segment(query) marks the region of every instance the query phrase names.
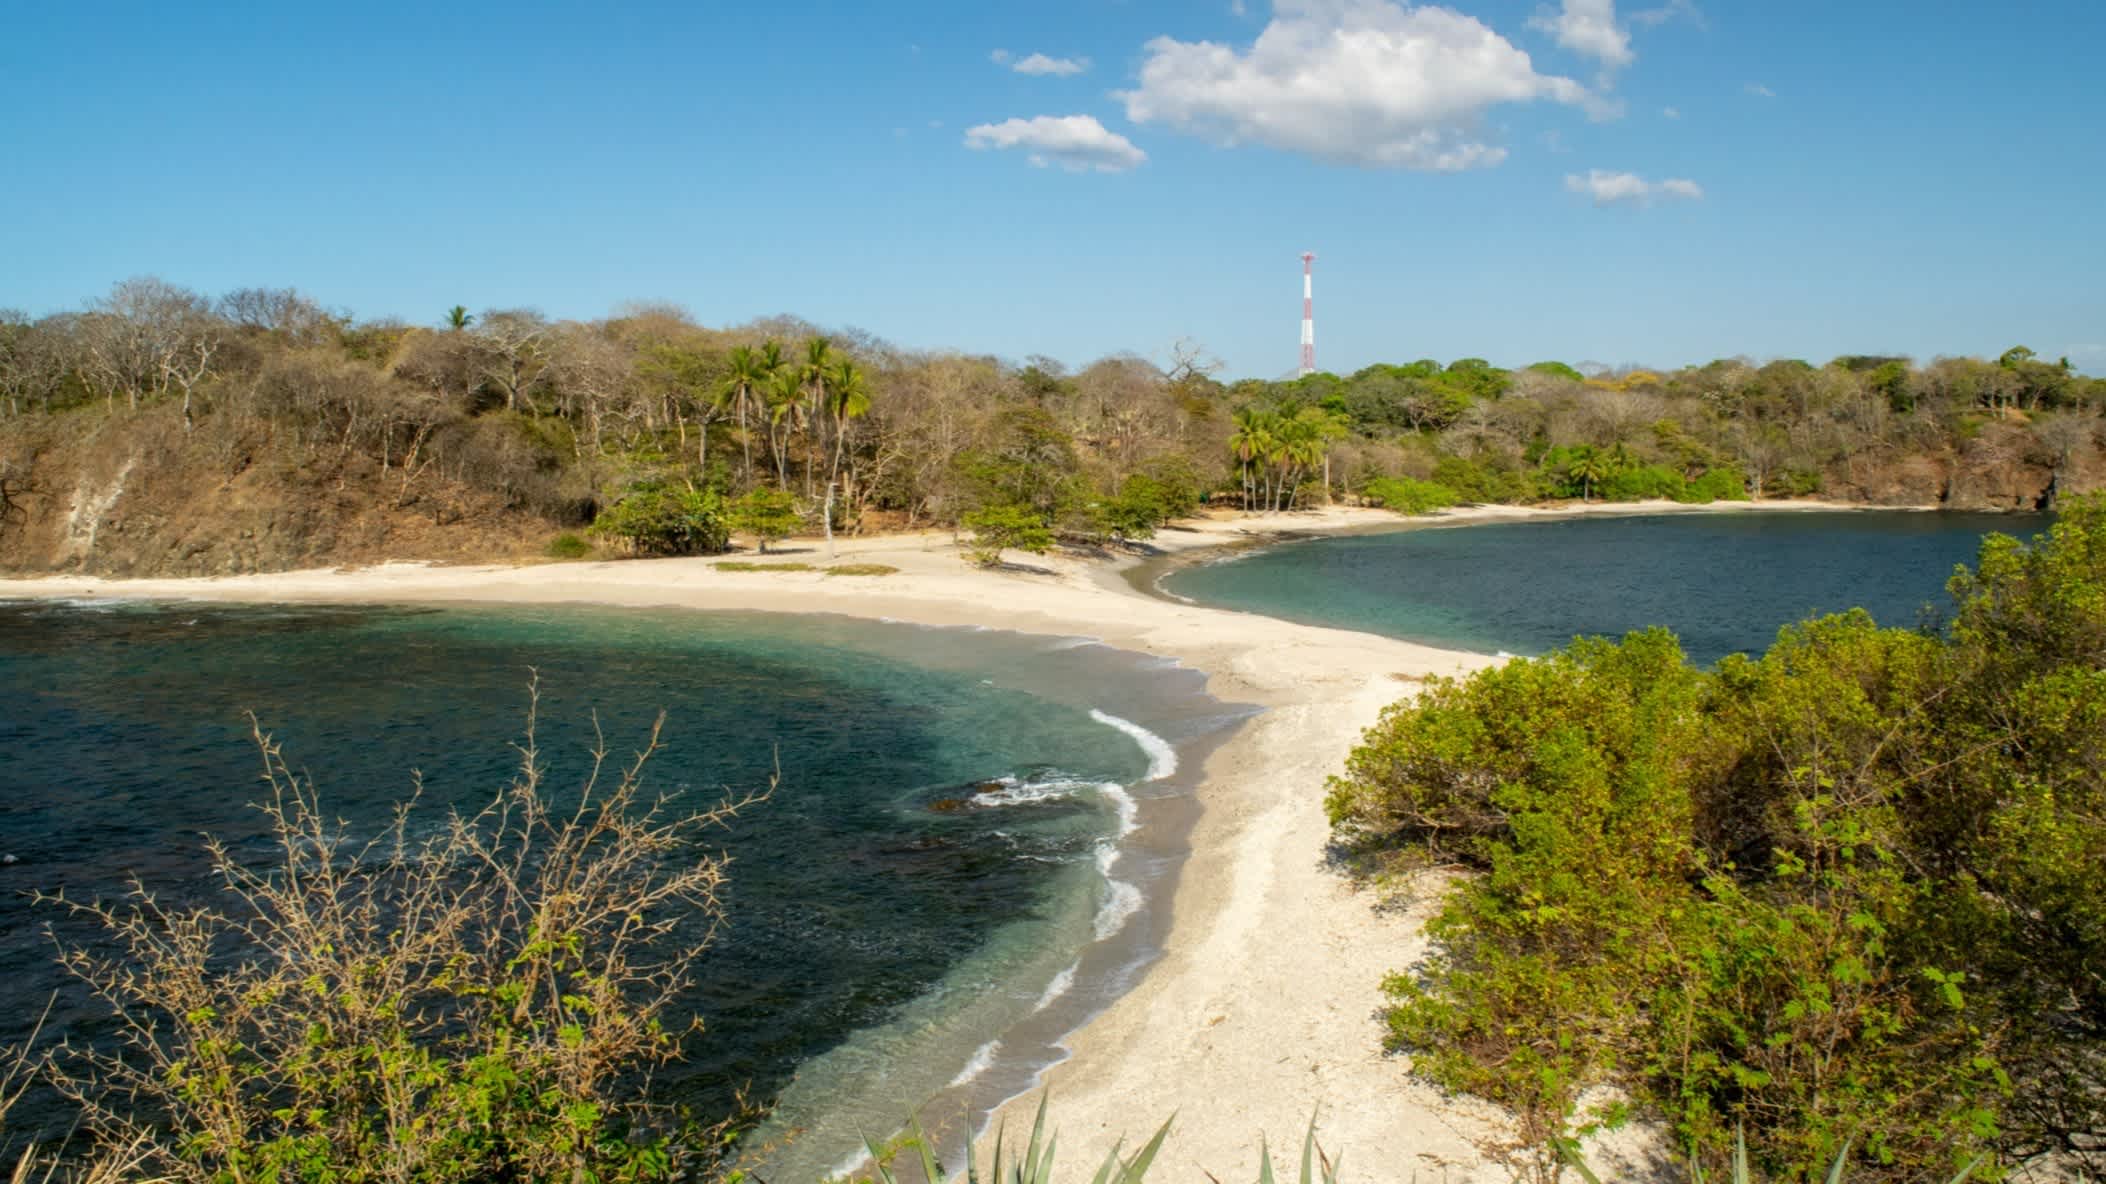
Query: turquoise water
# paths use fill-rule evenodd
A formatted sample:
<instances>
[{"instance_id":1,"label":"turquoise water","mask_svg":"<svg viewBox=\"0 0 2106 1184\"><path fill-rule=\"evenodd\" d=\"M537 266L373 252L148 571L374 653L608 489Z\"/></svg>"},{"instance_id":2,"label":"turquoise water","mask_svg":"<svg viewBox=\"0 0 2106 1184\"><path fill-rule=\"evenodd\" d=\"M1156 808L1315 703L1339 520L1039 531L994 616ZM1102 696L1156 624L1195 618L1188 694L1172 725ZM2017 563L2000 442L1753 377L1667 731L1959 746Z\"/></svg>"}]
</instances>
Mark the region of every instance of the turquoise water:
<instances>
[{"instance_id":1,"label":"turquoise water","mask_svg":"<svg viewBox=\"0 0 2106 1184\"><path fill-rule=\"evenodd\" d=\"M1171 573L1161 582L1165 591L1203 603L1479 652L1540 654L1582 635L1615 635L1657 624L1674 629L1692 660L1707 664L1730 652L1766 650L1781 626L1814 614L1864 607L1883 625L1912 627L1948 604L1944 588L1956 565L1973 561L1983 535L1997 531L2028 537L2048 526L2049 516L1881 512L1865 511L1626 516L1426 528L1294 542Z\"/></svg>"},{"instance_id":2,"label":"turquoise water","mask_svg":"<svg viewBox=\"0 0 2106 1184\"><path fill-rule=\"evenodd\" d=\"M0 869L0 1045L21 1039L47 997L59 998L45 1036L93 1041L108 1031L96 1008L59 977L42 927L67 923L21 893L111 894L132 874L177 899L209 891L198 837L209 832L265 859L245 712L254 712L343 817L378 828L420 769L431 806L480 803L512 772L532 666L541 684L539 747L557 787L583 776L595 712L615 754L632 751L664 709L668 745L652 766L652 784L705 797L763 785L779 762L782 788L722 836L732 862L728 926L704 960L691 1004L708 1027L657 1086L664 1098L719 1112L738 1089L778 1105L783 1178L808 1177L854 1148L856 1123L877 1135L941 1094L954 1109L986 1105L1024 1087L1064 1034L1135 974L1163 925L1156 893L1179 859L1195 757L1241 715L1203 695L1198 674L1075 641L804 617L579 608L514 609L232 608L193 604L0 604L0 848L20 861ZM1004 785L963 810L934 808L993 780Z\"/></svg>"}]
</instances>

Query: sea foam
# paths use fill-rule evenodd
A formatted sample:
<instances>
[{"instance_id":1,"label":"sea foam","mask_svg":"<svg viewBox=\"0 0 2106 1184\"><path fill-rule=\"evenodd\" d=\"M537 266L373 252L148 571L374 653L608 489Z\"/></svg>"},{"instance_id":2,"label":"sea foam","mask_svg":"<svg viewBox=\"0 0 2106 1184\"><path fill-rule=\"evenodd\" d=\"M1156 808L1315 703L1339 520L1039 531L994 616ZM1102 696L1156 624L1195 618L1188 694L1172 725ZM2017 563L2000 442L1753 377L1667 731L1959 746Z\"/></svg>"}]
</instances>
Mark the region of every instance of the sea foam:
<instances>
[{"instance_id":1,"label":"sea foam","mask_svg":"<svg viewBox=\"0 0 2106 1184\"><path fill-rule=\"evenodd\" d=\"M1155 781L1171 776L1178 768L1177 754L1169 742L1158 735L1128 720L1094 709L1090 713L1092 719L1125 733L1137 742L1149 759L1149 767L1143 781Z\"/></svg>"},{"instance_id":2,"label":"sea foam","mask_svg":"<svg viewBox=\"0 0 2106 1184\"><path fill-rule=\"evenodd\" d=\"M982 1044L973 1054L962 1070L948 1082L948 1087L955 1087L963 1085L977 1078L993 1065L996 1054L1001 1046L1001 1041L997 1039Z\"/></svg>"},{"instance_id":3,"label":"sea foam","mask_svg":"<svg viewBox=\"0 0 2106 1184\"><path fill-rule=\"evenodd\" d=\"M1081 962L1077 960L1055 976L1048 985L1033 1008L1033 1014L1044 1011L1071 989Z\"/></svg>"}]
</instances>

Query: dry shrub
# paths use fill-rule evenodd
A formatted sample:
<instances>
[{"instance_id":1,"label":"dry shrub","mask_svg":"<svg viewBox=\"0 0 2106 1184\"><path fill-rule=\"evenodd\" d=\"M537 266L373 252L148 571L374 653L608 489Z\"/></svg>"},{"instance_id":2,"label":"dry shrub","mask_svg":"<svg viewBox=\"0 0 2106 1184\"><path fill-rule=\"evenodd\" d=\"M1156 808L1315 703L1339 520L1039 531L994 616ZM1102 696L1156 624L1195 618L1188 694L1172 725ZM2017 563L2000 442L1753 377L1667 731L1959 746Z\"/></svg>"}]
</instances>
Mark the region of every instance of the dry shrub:
<instances>
[{"instance_id":1,"label":"dry shrub","mask_svg":"<svg viewBox=\"0 0 2106 1184\"><path fill-rule=\"evenodd\" d=\"M516 778L475 813L452 811L423 831L412 798L379 837L363 840L327 815L311 781L293 773L268 735L255 729L276 850L268 867L249 866L216 840L207 843L223 902L172 906L135 881L123 903L68 904L102 925L112 942L62 949L62 963L114 1010L122 1045L73 1054L59 1079L103 1145L143 1147L147 1166L178 1180L314 1180L653 1179L694 1172L722 1132L680 1131L672 1114L643 1100L650 1070L676 1056L684 1029L666 1021L723 916L724 859L703 853L702 838L764 794L726 798L696 813L645 791L644 772L659 743L659 720L642 752L610 775L604 740L573 803L546 790L530 713Z\"/></svg>"}]
</instances>

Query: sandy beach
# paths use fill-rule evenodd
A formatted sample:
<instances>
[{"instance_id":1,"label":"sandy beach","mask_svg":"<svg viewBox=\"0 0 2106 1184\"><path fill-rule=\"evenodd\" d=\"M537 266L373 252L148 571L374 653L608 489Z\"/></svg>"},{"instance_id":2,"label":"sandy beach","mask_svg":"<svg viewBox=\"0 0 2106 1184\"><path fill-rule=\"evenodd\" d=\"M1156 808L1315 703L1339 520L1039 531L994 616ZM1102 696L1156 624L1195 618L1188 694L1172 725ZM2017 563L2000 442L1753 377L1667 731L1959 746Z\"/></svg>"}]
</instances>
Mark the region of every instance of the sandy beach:
<instances>
[{"instance_id":1,"label":"sandy beach","mask_svg":"<svg viewBox=\"0 0 2106 1184\"><path fill-rule=\"evenodd\" d=\"M1493 658L1147 597L1120 576L1136 559L1019 556L993 572L968 566L946 532L839 541L836 559L899 568L885 577L829 577L814 572L716 571L720 558L445 567L402 564L205 579L121 580L69 577L0 580L0 598L163 598L257 602L602 604L825 613L1097 638L1112 646L1174 659L1207 675L1210 694L1264 708L1207 762L1199 792L1203 812L1177 889L1164 954L1134 989L1071 1038L1072 1058L1046 1073L1065 1163L1092 1168L1116 1138L1134 1145L1174 1112L1178 1119L1153 1178L1178 1182L1254 1176L1261 1135L1282 1155L1295 1150L1314 1110L1325 1147L1345 1153L1351 1179L1507 1180L1491 1149L1506 1137L1499 1115L1485 1107L1444 1097L1407 1077L1405 1061L1380 1051L1380 979L1415 960L1425 906L1385 910L1326 866L1323 789L1365 727L1423 677L1486 666ZM1192 553L1289 533L1324 533L1402 525L1388 512L1340 508L1272 516L1211 518L1157 537L1160 553ZM1701 509L1662 503L1541 510L1495 507L1434 516L1445 523L1582 513L1642 513ZM783 561L826 562L821 543L799 540L784 547ZM1849 508L1817 503L1718 506L1712 512ZM1018 1100L1003 1117L1013 1132L1028 1126L1033 1099Z\"/></svg>"}]
</instances>

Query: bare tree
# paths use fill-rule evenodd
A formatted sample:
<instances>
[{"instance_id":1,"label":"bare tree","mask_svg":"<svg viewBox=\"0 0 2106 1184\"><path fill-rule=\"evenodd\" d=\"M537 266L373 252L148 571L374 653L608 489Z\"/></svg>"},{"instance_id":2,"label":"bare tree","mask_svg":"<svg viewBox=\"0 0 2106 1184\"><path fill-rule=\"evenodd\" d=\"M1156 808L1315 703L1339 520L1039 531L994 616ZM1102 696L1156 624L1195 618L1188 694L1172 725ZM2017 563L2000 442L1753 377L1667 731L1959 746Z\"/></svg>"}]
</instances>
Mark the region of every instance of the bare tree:
<instances>
[{"instance_id":1,"label":"bare tree","mask_svg":"<svg viewBox=\"0 0 2106 1184\"><path fill-rule=\"evenodd\" d=\"M504 395L507 410L517 410L529 400L547 377L552 358L549 346L551 324L537 312L525 309L484 311L471 333L480 346L480 372L483 379Z\"/></svg>"},{"instance_id":2,"label":"bare tree","mask_svg":"<svg viewBox=\"0 0 2106 1184\"><path fill-rule=\"evenodd\" d=\"M134 409L141 398L162 396L174 389L182 390L185 427L192 423L194 390L210 371L210 365L223 340L224 322L215 316L208 301L196 293L150 276L119 282L108 297L94 304L82 321L89 369L94 382L112 402L120 391Z\"/></svg>"},{"instance_id":3,"label":"bare tree","mask_svg":"<svg viewBox=\"0 0 2106 1184\"><path fill-rule=\"evenodd\" d=\"M218 303L219 315L236 328L276 335L301 346L319 343L335 319L318 304L291 288L239 288L226 294Z\"/></svg>"},{"instance_id":4,"label":"bare tree","mask_svg":"<svg viewBox=\"0 0 2106 1184\"><path fill-rule=\"evenodd\" d=\"M4 397L9 415L19 414L23 403L42 403L47 410L71 367L65 324L59 318L31 324L23 314L8 309L0 312L0 397Z\"/></svg>"}]
</instances>

